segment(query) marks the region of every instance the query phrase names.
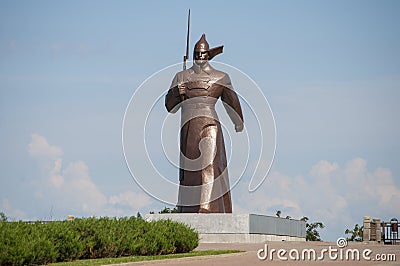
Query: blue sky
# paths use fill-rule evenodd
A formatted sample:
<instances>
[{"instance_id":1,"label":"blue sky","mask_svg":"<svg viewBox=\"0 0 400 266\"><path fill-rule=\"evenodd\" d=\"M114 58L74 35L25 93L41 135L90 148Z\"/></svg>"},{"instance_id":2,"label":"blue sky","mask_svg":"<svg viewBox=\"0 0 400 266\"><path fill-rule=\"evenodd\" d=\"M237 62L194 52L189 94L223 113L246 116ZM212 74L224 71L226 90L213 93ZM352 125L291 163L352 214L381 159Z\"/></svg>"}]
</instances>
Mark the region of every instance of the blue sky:
<instances>
[{"instance_id":1,"label":"blue sky","mask_svg":"<svg viewBox=\"0 0 400 266\"><path fill-rule=\"evenodd\" d=\"M396 1L261 1L228 3L209 1L146 1L141 2L127 1L0 1L0 170L0 209L14 219L62 219L71 214L78 216L101 215L129 215L162 209L166 204L157 201L142 191L131 178L122 153L121 134L124 111L133 93L146 78L163 68L181 61L185 50L186 12L191 7L191 48L204 31L211 46L225 45L224 53L215 60L234 66L249 75L259 86L268 100L275 116L277 131L277 147L275 160L269 176L256 193L248 194L246 184L240 184L233 190L234 211L274 215L277 209L297 219L304 216L323 221L327 226L322 235L324 239L334 240L367 215L387 220L400 216L397 206L400 201L399 121L400 81L400 3ZM169 83L163 88L156 88L160 93L168 89Z\"/></svg>"}]
</instances>

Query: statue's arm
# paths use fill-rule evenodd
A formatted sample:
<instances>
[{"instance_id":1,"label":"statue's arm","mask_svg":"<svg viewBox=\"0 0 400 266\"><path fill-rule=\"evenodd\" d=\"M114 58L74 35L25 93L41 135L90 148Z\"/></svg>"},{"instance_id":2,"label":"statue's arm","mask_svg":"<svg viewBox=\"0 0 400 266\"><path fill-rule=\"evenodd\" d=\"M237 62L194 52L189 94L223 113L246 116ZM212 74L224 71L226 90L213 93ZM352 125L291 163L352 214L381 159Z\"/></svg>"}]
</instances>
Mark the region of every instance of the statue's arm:
<instances>
[{"instance_id":1,"label":"statue's arm","mask_svg":"<svg viewBox=\"0 0 400 266\"><path fill-rule=\"evenodd\" d=\"M237 95L232 86L231 81L228 75L227 74L220 80L219 84L223 86L223 91L221 97L221 99L226 110L230 118L235 125L235 128L237 132L241 132L243 129L244 125L244 121L241 107L239 99Z\"/></svg>"},{"instance_id":2,"label":"statue's arm","mask_svg":"<svg viewBox=\"0 0 400 266\"><path fill-rule=\"evenodd\" d=\"M178 110L180 106L179 104L181 101L179 92L178 87L178 74L177 74L172 81L170 88L167 93L165 97L165 106L168 112L174 113Z\"/></svg>"}]
</instances>

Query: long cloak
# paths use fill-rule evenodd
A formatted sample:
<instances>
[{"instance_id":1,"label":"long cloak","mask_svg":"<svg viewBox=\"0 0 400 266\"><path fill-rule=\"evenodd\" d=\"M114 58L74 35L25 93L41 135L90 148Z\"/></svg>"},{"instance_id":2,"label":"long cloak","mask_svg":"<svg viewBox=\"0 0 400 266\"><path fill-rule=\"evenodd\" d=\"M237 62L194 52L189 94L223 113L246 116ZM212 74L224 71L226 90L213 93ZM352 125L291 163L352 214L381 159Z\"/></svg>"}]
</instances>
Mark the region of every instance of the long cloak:
<instances>
[{"instance_id":1,"label":"long cloak","mask_svg":"<svg viewBox=\"0 0 400 266\"><path fill-rule=\"evenodd\" d=\"M232 213L232 206L224 140L220 122L214 108L217 100L221 99L229 116L236 127L243 127L243 117L239 99L232 86L228 74L214 69L207 62L203 67L193 64L192 68L177 73L172 82L165 99L165 106L168 111L174 113L181 108L180 152L180 183L177 206L178 212L189 213ZM183 99L178 90L178 84L185 84L186 92Z\"/></svg>"}]
</instances>

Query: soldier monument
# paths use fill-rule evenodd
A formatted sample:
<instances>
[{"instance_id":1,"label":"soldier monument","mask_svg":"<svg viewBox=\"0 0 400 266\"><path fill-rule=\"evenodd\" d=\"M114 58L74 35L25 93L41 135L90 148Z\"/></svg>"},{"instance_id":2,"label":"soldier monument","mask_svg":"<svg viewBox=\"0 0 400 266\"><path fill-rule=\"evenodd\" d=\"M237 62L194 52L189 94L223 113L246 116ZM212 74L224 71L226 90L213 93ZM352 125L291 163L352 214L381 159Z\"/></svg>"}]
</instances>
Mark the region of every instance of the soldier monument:
<instances>
[{"instance_id":1,"label":"soldier monument","mask_svg":"<svg viewBox=\"0 0 400 266\"><path fill-rule=\"evenodd\" d=\"M184 58L183 70L175 74L170 87L165 97L165 106L168 112L175 113L180 109L181 113L179 179L179 187L177 205L179 213L163 214L146 214L145 219L149 221L163 219L168 219L186 224L195 229L199 234L200 242L207 243L259 243L267 241L305 241L305 221L281 218L255 214L233 214L226 155L223 133L215 108L216 103L221 99L227 113L234 125L236 132L241 132L244 128L242 108L238 97L233 88L229 75L212 67L209 61L219 54L223 52L223 46L210 48L204 33L194 47L192 67L186 69L186 63L189 53L189 22L186 49L186 54ZM189 10L188 23L190 20L190 12Z\"/></svg>"},{"instance_id":2,"label":"soldier monument","mask_svg":"<svg viewBox=\"0 0 400 266\"><path fill-rule=\"evenodd\" d=\"M222 52L223 46L210 49L204 33L195 45L193 56L193 66L176 74L165 98L165 106L169 112L176 112L180 107L181 111L180 152L180 185L178 199L178 212L183 213L232 213L232 204L230 192L225 148L222 130L215 108L216 101L221 97L228 114L235 126L235 130L240 133L243 129L243 117L239 99L232 86L228 74L214 69L209 62L213 57Z\"/></svg>"}]
</instances>

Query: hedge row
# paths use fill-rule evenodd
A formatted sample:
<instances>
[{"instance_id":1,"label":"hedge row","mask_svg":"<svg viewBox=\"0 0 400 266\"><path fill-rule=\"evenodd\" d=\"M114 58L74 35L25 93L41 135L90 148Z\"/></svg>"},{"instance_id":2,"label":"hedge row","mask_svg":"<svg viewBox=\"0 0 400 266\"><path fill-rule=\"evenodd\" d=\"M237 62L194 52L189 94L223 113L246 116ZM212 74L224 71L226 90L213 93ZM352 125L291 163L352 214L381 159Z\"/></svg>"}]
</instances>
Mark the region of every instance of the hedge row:
<instances>
[{"instance_id":1,"label":"hedge row","mask_svg":"<svg viewBox=\"0 0 400 266\"><path fill-rule=\"evenodd\" d=\"M86 259L141 255L157 255L188 252L198 246L198 234L193 230L182 224L168 220L162 220L154 222L147 222L139 218L132 217L130 218L99 218L75 219L71 221L58 221L46 223L39 222L33 223L0 221L0 265L22 265L45 264L53 262L70 261L80 259Z\"/></svg>"}]
</instances>

